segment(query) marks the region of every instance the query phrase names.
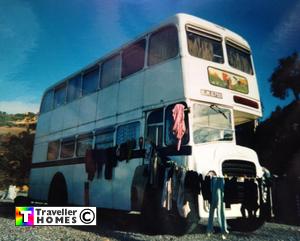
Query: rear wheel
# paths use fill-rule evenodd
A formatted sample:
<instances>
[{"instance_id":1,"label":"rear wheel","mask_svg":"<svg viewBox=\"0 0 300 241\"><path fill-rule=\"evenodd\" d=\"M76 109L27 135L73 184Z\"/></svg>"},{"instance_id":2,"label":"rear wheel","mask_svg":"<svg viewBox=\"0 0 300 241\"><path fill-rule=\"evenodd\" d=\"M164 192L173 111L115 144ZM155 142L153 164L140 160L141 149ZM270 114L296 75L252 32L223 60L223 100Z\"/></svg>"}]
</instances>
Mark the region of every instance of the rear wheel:
<instances>
[{"instance_id":1,"label":"rear wheel","mask_svg":"<svg viewBox=\"0 0 300 241\"><path fill-rule=\"evenodd\" d=\"M53 206L66 206L68 202L67 184L66 183L65 179L62 173L56 173L51 182L49 191L48 196L48 205Z\"/></svg>"}]
</instances>

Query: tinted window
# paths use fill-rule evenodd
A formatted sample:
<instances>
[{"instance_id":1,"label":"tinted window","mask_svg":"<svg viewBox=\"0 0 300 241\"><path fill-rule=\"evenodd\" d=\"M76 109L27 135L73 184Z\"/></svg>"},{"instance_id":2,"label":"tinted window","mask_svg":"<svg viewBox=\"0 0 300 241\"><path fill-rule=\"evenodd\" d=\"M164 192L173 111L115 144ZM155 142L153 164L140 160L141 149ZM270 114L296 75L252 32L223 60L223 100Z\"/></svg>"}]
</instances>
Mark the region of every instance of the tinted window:
<instances>
[{"instance_id":1,"label":"tinted window","mask_svg":"<svg viewBox=\"0 0 300 241\"><path fill-rule=\"evenodd\" d=\"M227 52L229 64L233 67L249 74L253 74L253 71L251 61L250 53L249 51L238 46L230 42L227 42L226 45Z\"/></svg>"},{"instance_id":2,"label":"tinted window","mask_svg":"<svg viewBox=\"0 0 300 241\"><path fill-rule=\"evenodd\" d=\"M61 144L61 150L60 157L63 158L69 158L74 156L75 144L75 143L74 139L69 139L67 140L63 140Z\"/></svg>"},{"instance_id":3,"label":"tinted window","mask_svg":"<svg viewBox=\"0 0 300 241\"><path fill-rule=\"evenodd\" d=\"M112 84L120 80L120 55L117 55L107 60L102 64L101 71L101 88L103 88Z\"/></svg>"},{"instance_id":4,"label":"tinted window","mask_svg":"<svg viewBox=\"0 0 300 241\"><path fill-rule=\"evenodd\" d=\"M110 130L112 131L96 134L95 143L95 148L97 149L108 148L113 146L113 144L114 130Z\"/></svg>"},{"instance_id":5,"label":"tinted window","mask_svg":"<svg viewBox=\"0 0 300 241\"><path fill-rule=\"evenodd\" d=\"M97 91L96 90L98 86L99 72L99 68L95 68L91 70L90 70L83 75L82 84L82 95L86 95L95 91Z\"/></svg>"},{"instance_id":6,"label":"tinted window","mask_svg":"<svg viewBox=\"0 0 300 241\"><path fill-rule=\"evenodd\" d=\"M126 142L129 141L135 140L137 144L139 138L140 132L140 123L138 122L133 122L133 123L122 125L117 128L117 131L116 144L121 144Z\"/></svg>"},{"instance_id":7,"label":"tinted window","mask_svg":"<svg viewBox=\"0 0 300 241\"><path fill-rule=\"evenodd\" d=\"M45 95L44 95L41 106L40 111L42 113L52 110L53 106L53 90L48 91Z\"/></svg>"},{"instance_id":8,"label":"tinted window","mask_svg":"<svg viewBox=\"0 0 300 241\"><path fill-rule=\"evenodd\" d=\"M82 135L78 137L77 141L76 152L76 156L85 156L86 150L91 149L92 149L93 137L93 135L91 134L85 134L87 135Z\"/></svg>"},{"instance_id":9,"label":"tinted window","mask_svg":"<svg viewBox=\"0 0 300 241\"><path fill-rule=\"evenodd\" d=\"M201 34L201 32L197 33L187 31L188 45L188 47L189 53L193 56L207 60L219 63L223 63L224 61L223 55L221 38L220 38L206 34Z\"/></svg>"},{"instance_id":10,"label":"tinted window","mask_svg":"<svg viewBox=\"0 0 300 241\"><path fill-rule=\"evenodd\" d=\"M59 147L59 141L53 141L48 143L47 159L48 160L56 160L58 159Z\"/></svg>"},{"instance_id":11,"label":"tinted window","mask_svg":"<svg viewBox=\"0 0 300 241\"><path fill-rule=\"evenodd\" d=\"M79 75L69 80L67 90L67 102L70 102L80 97L81 89L81 75Z\"/></svg>"},{"instance_id":12,"label":"tinted window","mask_svg":"<svg viewBox=\"0 0 300 241\"><path fill-rule=\"evenodd\" d=\"M172 26L164 28L157 32L152 34L149 41L149 50L148 61L148 65L152 65L156 64L173 57L177 56L178 52L178 38L177 31L176 27Z\"/></svg>"},{"instance_id":13,"label":"tinted window","mask_svg":"<svg viewBox=\"0 0 300 241\"><path fill-rule=\"evenodd\" d=\"M173 116L173 110L176 104L174 104L169 106L168 106L165 111L165 141L167 145L177 145L178 141L173 131L174 124L175 124ZM185 124L186 130L182 138L182 145L187 144L189 140L189 129L188 118L188 114L189 113L185 112ZM179 103L177 104L183 104L186 108L186 104L184 103Z\"/></svg>"},{"instance_id":14,"label":"tinted window","mask_svg":"<svg viewBox=\"0 0 300 241\"><path fill-rule=\"evenodd\" d=\"M145 49L145 45L146 41L144 39L130 46L123 51L122 58L122 77L125 77L138 71L142 69L143 69L144 65Z\"/></svg>"},{"instance_id":15,"label":"tinted window","mask_svg":"<svg viewBox=\"0 0 300 241\"><path fill-rule=\"evenodd\" d=\"M65 104L66 96L66 85L64 84L62 85L61 85L55 88L54 93L54 108L56 108L64 104Z\"/></svg>"}]
</instances>

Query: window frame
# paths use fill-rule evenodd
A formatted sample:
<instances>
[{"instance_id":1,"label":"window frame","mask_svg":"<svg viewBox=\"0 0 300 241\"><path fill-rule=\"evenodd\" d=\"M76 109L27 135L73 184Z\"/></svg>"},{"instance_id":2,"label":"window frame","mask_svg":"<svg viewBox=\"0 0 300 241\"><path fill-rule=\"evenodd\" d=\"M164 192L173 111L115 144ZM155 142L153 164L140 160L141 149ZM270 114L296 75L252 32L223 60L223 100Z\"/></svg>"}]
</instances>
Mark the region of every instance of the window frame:
<instances>
[{"instance_id":1,"label":"window frame","mask_svg":"<svg viewBox=\"0 0 300 241\"><path fill-rule=\"evenodd\" d=\"M56 86L55 85L53 92L54 90L53 99L53 109L59 108L60 107L66 104L67 92L67 84L68 83L64 82L60 84ZM62 90L60 89L64 89L64 100L62 104L58 105L57 106L56 98L56 94L58 90Z\"/></svg>"},{"instance_id":2,"label":"window frame","mask_svg":"<svg viewBox=\"0 0 300 241\"><path fill-rule=\"evenodd\" d=\"M211 112L209 104L202 102L193 102L192 105L193 111L192 122L193 130L191 133L193 144L198 145L210 143L215 142L217 141L210 141L200 142L196 143L195 140L194 134L195 130L194 126L193 126L195 122L194 123L195 105L207 108L207 118L208 124L200 124L201 128L205 128L223 131L229 130L232 131L232 139L230 140L219 140L216 142L223 142L221 141L229 142L233 142L235 139L235 132L233 116L233 111L231 108L221 105L219 107L219 105L215 108L219 108L228 111L227 113L229 113L229 117L228 121L230 122L230 129L228 128L220 127L215 125L211 125L210 119L211 113L215 113L213 112ZM219 113L220 115L222 114L220 113Z\"/></svg>"},{"instance_id":3,"label":"window frame","mask_svg":"<svg viewBox=\"0 0 300 241\"><path fill-rule=\"evenodd\" d=\"M225 45L227 57L228 62L229 66L242 72L253 76L254 74L254 67L253 63L251 50L247 47L240 44L228 38L226 38L225 41ZM242 53L248 54L249 58L249 61L251 73L245 71L234 66L230 63L229 56L228 46L234 49L236 50L234 51L244 52Z\"/></svg>"},{"instance_id":4,"label":"window frame","mask_svg":"<svg viewBox=\"0 0 300 241\"><path fill-rule=\"evenodd\" d=\"M122 58L121 53L122 52L118 51L117 52L113 54L109 57L102 60L101 62L100 71L100 75L99 88L102 89L103 89L112 85L119 82L121 80L122 62ZM119 68L118 79L104 86L103 85L103 75L104 67L103 69L104 64L113 59L118 57L119 59Z\"/></svg>"},{"instance_id":5,"label":"window frame","mask_svg":"<svg viewBox=\"0 0 300 241\"><path fill-rule=\"evenodd\" d=\"M127 139L126 142L124 142L118 143L118 138L119 128L121 128L125 126L134 125L132 124L137 124L137 126L138 130L136 130L138 135L138 136L135 137L138 139L135 139L136 143L134 150L135 149L136 149L138 145L139 138L141 137L141 122L138 120L134 121L128 122L127 123L121 124L116 127L115 140L116 145L120 145L127 142L127 141L131 141L133 139Z\"/></svg>"},{"instance_id":6,"label":"window frame","mask_svg":"<svg viewBox=\"0 0 300 241\"><path fill-rule=\"evenodd\" d=\"M73 137L69 137L61 139L60 144L60 148L59 159L70 159L75 157L76 149L76 141L75 136L71 136ZM63 146L64 143L71 143L69 142L73 142L73 152L72 156L62 156Z\"/></svg>"},{"instance_id":7,"label":"window frame","mask_svg":"<svg viewBox=\"0 0 300 241\"><path fill-rule=\"evenodd\" d=\"M175 58L179 56L180 52L180 47L179 30L176 24L169 24L158 29L149 34L147 40L147 58L146 63L147 67L151 67L165 62ZM151 44L151 40L153 36L154 36L169 28L172 28L176 30L176 41L177 39L176 47L177 47L175 55L159 61L160 62L158 62L151 64L150 63L150 58Z\"/></svg>"},{"instance_id":8,"label":"window frame","mask_svg":"<svg viewBox=\"0 0 300 241\"><path fill-rule=\"evenodd\" d=\"M40 108L40 113L42 114L50 111L54 109L54 89L49 89L51 90L47 90L43 96ZM52 95L48 98L51 98L51 101L49 109L45 110L44 111L45 106L44 108L44 102L46 99L47 94L51 94Z\"/></svg>"},{"instance_id":9,"label":"window frame","mask_svg":"<svg viewBox=\"0 0 300 241\"><path fill-rule=\"evenodd\" d=\"M60 140L52 140L54 141L49 141L48 143L47 150L47 154L46 161L55 161L59 159L60 153ZM51 144L55 144L56 142L57 146L56 157L53 159L49 159L49 152L50 146Z\"/></svg>"},{"instance_id":10,"label":"window frame","mask_svg":"<svg viewBox=\"0 0 300 241\"><path fill-rule=\"evenodd\" d=\"M114 146L115 142L115 136L116 128L113 126L109 126L111 127L107 127L96 129L94 133L94 149L98 149L97 146L99 144L105 144L110 143L109 141L103 142L97 142L97 136L101 135L106 134L112 133L112 146Z\"/></svg>"},{"instance_id":11,"label":"window frame","mask_svg":"<svg viewBox=\"0 0 300 241\"><path fill-rule=\"evenodd\" d=\"M77 74L67 80L67 87L66 102L67 104L72 102L76 100L77 99L79 99L82 95L82 73L78 73L80 74ZM69 92L70 82L73 81L79 81L79 85L78 96L75 95L75 98L74 98L70 100L69 99Z\"/></svg>"},{"instance_id":12,"label":"window frame","mask_svg":"<svg viewBox=\"0 0 300 241\"><path fill-rule=\"evenodd\" d=\"M180 102L178 102L167 105L164 109L164 131L163 129L164 142L165 146L174 146L177 144L167 144L167 130L166 126L167 116L166 112L169 107L173 106L173 109L176 104L181 104L185 106L185 108L188 108L188 106L186 102L182 101ZM182 144L180 145L184 146L189 144L191 139L190 136L190 123L189 112L185 113L185 123L187 132L185 134L182 138ZM186 134L187 138L184 143L184 137Z\"/></svg>"},{"instance_id":13,"label":"window frame","mask_svg":"<svg viewBox=\"0 0 300 241\"><path fill-rule=\"evenodd\" d=\"M130 44L122 50L121 55L121 74L120 78L123 79L144 69L146 64L147 46L148 41L147 40L146 38L142 38ZM133 55L128 53L135 51L136 51L136 47L138 44L140 48L140 44L143 45L143 64L137 69L132 72L126 73L126 76L124 73L124 55L128 54L131 55Z\"/></svg>"},{"instance_id":14,"label":"window frame","mask_svg":"<svg viewBox=\"0 0 300 241\"><path fill-rule=\"evenodd\" d=\"M99 69L101 69L99 64L97 64L91 67L92 68L86 69L86 70L82 72L81 77L81 96L86 96L91 94L95 92L99 89L100 76L101 70ZM97 72L97 81L95 89L94 89L91 91L85 93L84 86L85 81L89 80L90 79L85 79L85 75L86 76L94 72L94 71Z\"/></svg>"},{"instance_id":15,"label":"window frame","mask_svg":"<svg viewBox=\"0 0 300 241\"><path fill-rule=\"evenodd\" d=\"M74 150L75 154L73 154L77 157L84 157L85 155L86 154L82 155L78 155L78 149L79 151L78 145L79 141L84 140L91 139L91 149L93 149L94 137L93 132L89 132L87 133L81 134L76 137L75 144L75 152Z\"/></svg>"},{"instance_id":16,"label":"window frame","mask_svg":"<svg viewBox=\"0 0 300 241\"><path fill-rule=\"evenodd\" d=\"M155 127L156 129L156 136L155 145L159 147L163 147L164 143L164 123L165 113L165 109L166 108L162 107L161 108L150 110L147 115L146 128L145 133L146 131L146 138L149 138L149 127ZM160 112L161 110L162 114L162 120L159 122L153 122L149 123L149 117L156 112ZM161 126L162 127L161 140L161 144L160 146L158 145L159 141L158 137L160 137L157 135L158 133L159 135L158 130Z\"/></svg>"},{"instance_id":17,"label":"window frame","mask_svg":"<svg viewBox=\"0 0 300 241\"><path fill-rule=\"evenodd\" d=\"M188 24L188 25L185 26L186 38L187 48L189 55L197 58L215 63L220 64L224 64L225 62L224 48L223 44L224 40L221 35L220 35L216 33L205 29L192 26ZM189 46L188 39L189 41L188 34L189 32L207 40L210 40L215 42L219 42L221 48L222 56L222 61L220 62L211 60L201 57L195 55L190 52Z\"/></svg>"}]
</instances>

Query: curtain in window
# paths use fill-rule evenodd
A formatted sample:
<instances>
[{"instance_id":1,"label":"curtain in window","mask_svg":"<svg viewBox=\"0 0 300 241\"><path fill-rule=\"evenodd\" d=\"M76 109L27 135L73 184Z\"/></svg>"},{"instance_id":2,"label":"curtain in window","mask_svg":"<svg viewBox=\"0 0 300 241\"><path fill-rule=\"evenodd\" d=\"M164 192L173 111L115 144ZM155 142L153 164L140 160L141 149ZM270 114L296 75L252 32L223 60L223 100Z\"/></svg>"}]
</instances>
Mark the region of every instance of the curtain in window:
<instances>
[{"instance_id":1,"label":"curtain in window","mask_svg":"<svg viewBox=\"0 0 300 241\"><path fill-rule=\"evenodd\" d=\"M76 99L80 96L81 86L81 76L79 75L69 80L68 84L67 93L67 102L70 102Z\"/></svg>"},{"instance_id":2,"label":"curtain in window","mask_svg":"<svg viewBox=\"0 0 300 241\"><path fill-rule=\"evenodd\" d=\"M233 47L229 45L227 45L227 49L228 55L229 64L235 68L236 68L244 72L251 74L253 74L250 56L251 55L247 53Z\"/></svg>"},{"instance_id":3,"label":"curtain in window","mask_svg":"<svg viewBox=\"0 0 300 241\"><path fill-rule=\"evenodd\" d=\"M119 81L120 77L120 54L109 59L102 64L101 81L101 88L103 88L110 85L115 82Z\"/></svg>"},{"instance_id":4,"label":"curtain in window","mask_svg":"<svg viewBox=\"0 0 300 241\"><path fill-rule=\"evenodd\" d=\"M149 57L148 56L149 65L153 65L161 62L168 59L176 56L178 52L178 41L177 30L176 28L172 26L173 27L168 27L163 29L158 32L153 34L150 38Z\"/></svg>"},{"instance_id":5,"label":"curtain in window","mask_svg":"<svg viewBox=\"0 0 300 241\"><path fill-rule=\"evenodd\" d=\"M189 37L188 42L188 46L190 54L197 57L205 59L211 61L213 61L213 43L208 39L203 38L195 35L194 37ZM189 33L189 36L191 36L191 33Z\"/></svg>"}]
</instances>

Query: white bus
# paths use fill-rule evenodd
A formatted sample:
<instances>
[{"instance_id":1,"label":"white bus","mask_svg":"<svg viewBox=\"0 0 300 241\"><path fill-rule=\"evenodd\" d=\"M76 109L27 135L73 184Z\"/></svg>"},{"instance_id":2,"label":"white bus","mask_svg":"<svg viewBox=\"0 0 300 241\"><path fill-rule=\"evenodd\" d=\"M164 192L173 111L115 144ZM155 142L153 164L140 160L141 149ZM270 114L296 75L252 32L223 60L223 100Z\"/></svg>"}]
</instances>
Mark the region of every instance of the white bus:
<instances>
[{"instance_id":1,"label":"white bus","mask_svg":"<svg viewBox=\"0 0 300 241\"><path fill-rule=\"evenodd\" d=\"M180 223L181 227L186 227L202 218L208 218L209 196L207 174L213 172L218 176L225 178L225 191L226 215L228 222L233 228L245 227L257 228L262 222L261 208L265 202L262 178L264 173L254 150L238 145L236 128L246 123L255 123L262 113L258 87L249 43L240 36L224 28L196 17L184 14L177 14L153 29L50 87L44 92L36 132L30 179L30 199L44 201L50 204L61 204L86 205L109 209L141 212L146 219L158 223L162 220L170 226ZM190 180L184 184L184 204L188 200L191 211L186 217L181 217L175 207L166 209L161 207L162 192L167 168L174 170L173 176L184 172L185 178ZM248 179L253 181L255 187L251 194L259 206L255 220L242 216L241 207L249 195L245 183ZM179 129L174 128L174 112L178 106L182 109L176 114L183 115ZM170 219L157 217L163 213L163 217L173 217Z\"/></svg>"}]
</instances>

